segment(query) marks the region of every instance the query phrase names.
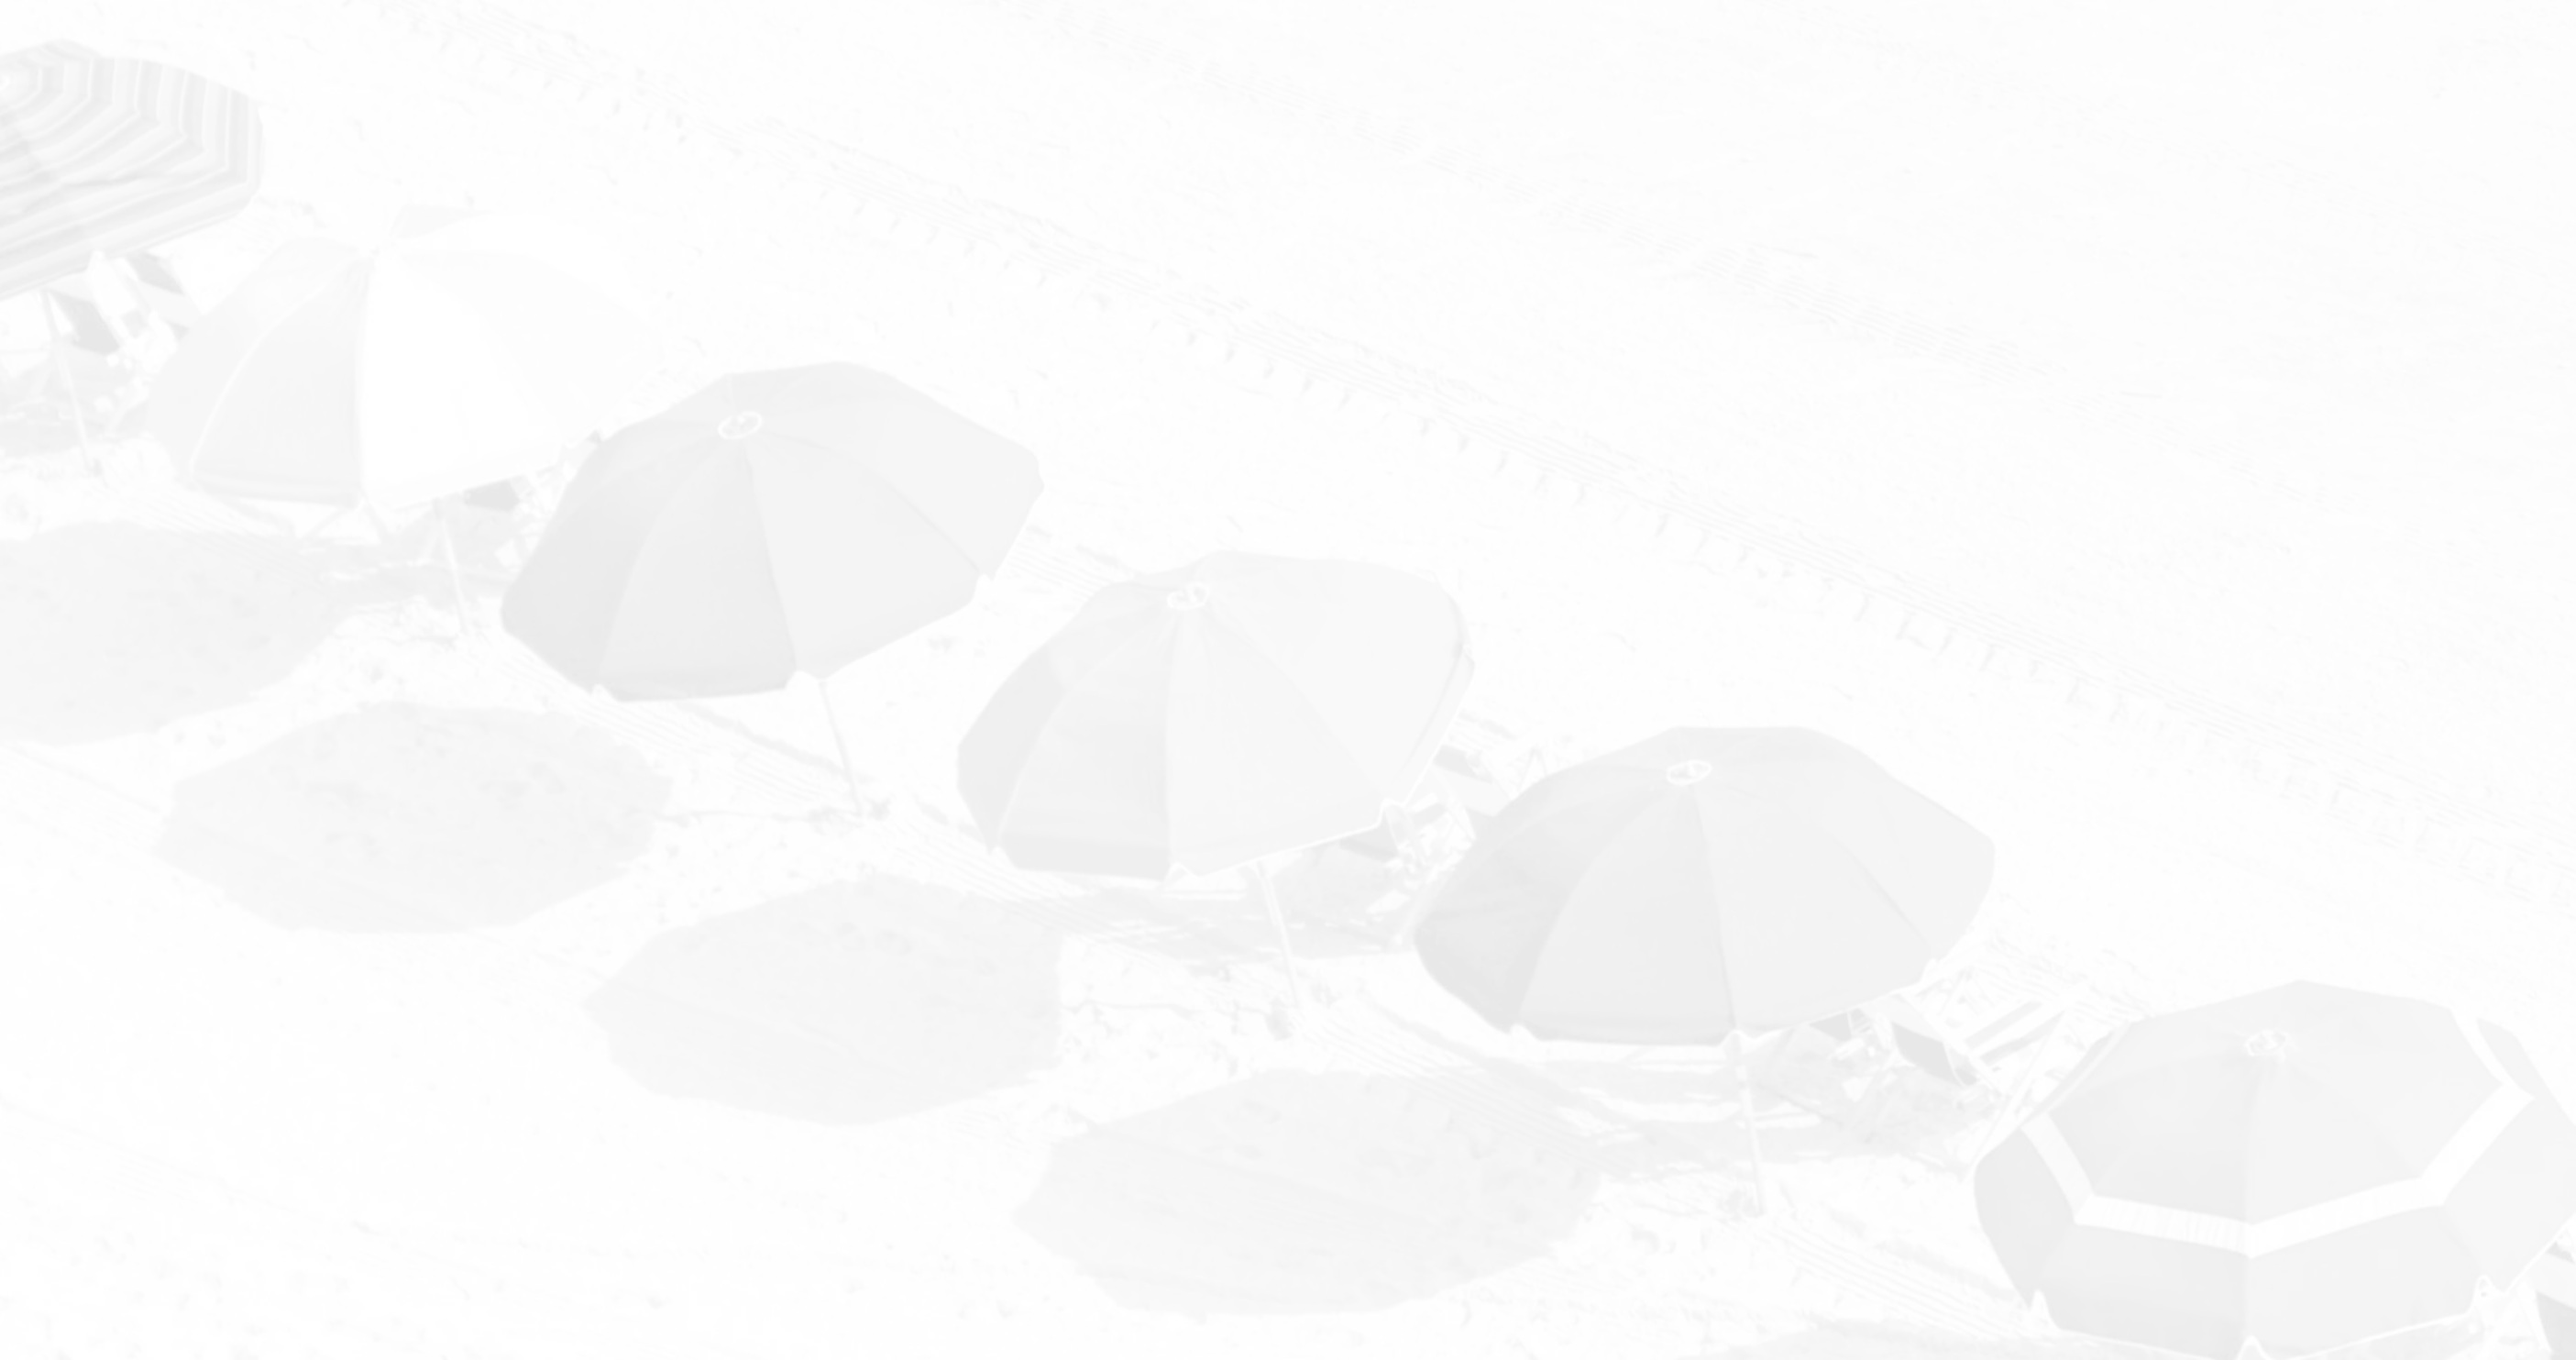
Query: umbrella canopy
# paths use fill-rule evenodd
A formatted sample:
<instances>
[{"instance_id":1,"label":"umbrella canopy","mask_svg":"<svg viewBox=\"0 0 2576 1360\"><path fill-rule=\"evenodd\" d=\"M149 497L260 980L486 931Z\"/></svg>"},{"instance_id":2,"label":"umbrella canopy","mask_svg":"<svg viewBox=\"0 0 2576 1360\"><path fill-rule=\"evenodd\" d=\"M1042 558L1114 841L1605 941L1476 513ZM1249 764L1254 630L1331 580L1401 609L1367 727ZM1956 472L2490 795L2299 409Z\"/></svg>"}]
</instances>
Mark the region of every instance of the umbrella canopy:
<instances>
[{"instance_id":1,"label":"umbrella canopy","mask_svg":"<svg viewBox=\"0 0 2576 1360\"><path fill-rule=\"evenodd\" d=\"M2045 1296L2051 1318L2066 1328L2197 1356L2234 1357L2250 1335L2272 1356L2293 1357L2464 1314L2481 1279L2499 1287L2516 1279L2576 1211L2576 1131L2515 1038L2500 1028L2439 1004L2303 982L2135 1023L2106 1037L2035 1115L1979 1162L1974 1181L1980 1222L2023 1297Z\"/></svg>"},{"instance_id":2,"label":"umbrella canopy","mask_svg":"<svg viewBox=\"0 0 2576 1360\"><path fill-rule=\"evenodd\" d=\"M1520 1025L1539 1038L1629 1043L1724 1043L1731 1034L1786 1028L1846 1010L1911 982L1963 935L1991 880L1992 842L1840 741L1804 729L1678 729L1548 776L1518 796L1481 834L1416 926L1416 945L1431 976L1500 1029Z\"/></svg>"},{"instance_id":3,"label":"umbrella canopy","mask_svg":"<svg viewBox=\"0 0 2576 1360\"><path fill-rule=\"evenodd\" d=\"M0 299L13 296L81 270L96 253L112 256L153 248L235 214L254 197L262 172L262 137L256 108L247 97L189 72L154 62L103 56L76 43L58 42L0 55Z\"/></svg>"},{"instance_id":4,"label":"umbrella canopy","mask_svg":"<svg viewBox=\"0 0 2576 1360\"><path fill-rule=\"evenodd\" d=\"M1161 878L1175 865L1205 875L1369 829L1414 789L1453 717L1472 673L1462 613L1438 585L1393 569L1354 562L1219 552L1190 565L1101 588L1066 628L1019 667L994 696L959 748L960 790L986 839L1023 869Z\"/></svg>"},{"instance_id":5,"label":"umbrella canopy","mask_svg":"<svg viewBox=\"0 0 2576 1360\"><path fill-rule=\"evenodd\" d=\"M210 491L259 499L398 508L541 470L601 421L657 366L663 349L603 247L571 227L532 215L412 209L373 247L319 237L288 242L189 333L156 380L148 421L182 473Z\"/></svg>"},{"instance_id":6,"label":"umbrella canopy","mask_svg":"<svg viewBox=\"0 0 2576 1360\"><path fill-rule=\"evenodd\" d=\"M1041 490L1037 462L1027 451L879 372L839 363L734 375L613 436L588 456L503 602L503 625L568 678L627 699L685 698L775 691L800 671L820 677L969 603L980 576L997 570Z\"/></svg>"}]
</instances>

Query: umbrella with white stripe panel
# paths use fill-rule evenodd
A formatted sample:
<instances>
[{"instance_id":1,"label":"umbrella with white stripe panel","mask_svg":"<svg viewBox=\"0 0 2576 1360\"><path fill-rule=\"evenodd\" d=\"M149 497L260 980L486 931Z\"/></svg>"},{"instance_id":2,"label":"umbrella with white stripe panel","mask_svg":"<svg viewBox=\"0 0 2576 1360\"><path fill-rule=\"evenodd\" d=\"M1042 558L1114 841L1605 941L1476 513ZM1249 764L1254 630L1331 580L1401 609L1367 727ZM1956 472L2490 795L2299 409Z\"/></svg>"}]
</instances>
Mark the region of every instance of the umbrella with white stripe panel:
<instances>
[{"instance_id":1,"label":"umbrella with white stripe panel","mask_svg":"<svg viewBox=\"0 0 2576 1360\"><path fill-rule=\"evenodd\" d=\"M2298 983L2136 1022L2103 1039L2048 1101L1978 1164L1974 1183L1980 1222L2015 1287L2065 1329L2220 1360L2251 1350L2282 1360L2459 1316L2520 1277L2576 1210L2576 1130L2513 1035L2453 1007L2312 983Z\"/></svg>"}]
</instances>

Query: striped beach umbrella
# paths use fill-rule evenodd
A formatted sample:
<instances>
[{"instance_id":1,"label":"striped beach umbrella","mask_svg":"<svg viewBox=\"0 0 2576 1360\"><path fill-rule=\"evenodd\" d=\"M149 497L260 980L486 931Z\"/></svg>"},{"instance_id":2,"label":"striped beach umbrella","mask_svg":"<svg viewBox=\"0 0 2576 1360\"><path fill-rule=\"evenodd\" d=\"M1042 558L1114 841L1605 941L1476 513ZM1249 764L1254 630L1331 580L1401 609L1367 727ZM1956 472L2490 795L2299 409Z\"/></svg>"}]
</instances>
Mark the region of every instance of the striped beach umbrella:
<instances>
[{"instance_id":1,"label":"striped beach umbrella","mask_svg":"<svg viewBox=\"0 0 2576 1360\"><path fill-rule=\"evenodd\" d=\"M184 477L209 492L263 500L396 509L540 471L607 418L660 363L662 344L604 244L568 224L532 214L412 207L372 245L314 236L284 244L186 336L155 381L147 422Z\"/></svg>"},{"instance_id":2,"label":"striped beach umbrella","mask_svg":"<svg viewBox=\"0 0 2576 1360\"><path fill-rule=\"evenodd\" d=\"M2239 1355L2249 1338L2281 1360L2466 1315L2482 1291L2510 1286L2576 1212L2576 1129L2511 1033L2460 1010L2423 1001L2303 982L2136 1022L2106 1037L2034 1115L1979 1162L1974 1179L1980 1223L2016 1288L2069 1330L2218 1360Z\"/></svg>"},{"instance_id":3,"label":"striped beach umbrella","mask_svg":"<svg viewBox=\"0 0 2576 1360\"><path fill-rule=\"evenodd\" d=\"M186 71L151 61L106 57L76 43L58 42L0 55L0 299L13 296L83 270L95 255L117 256L150 249L236 214L255 195L262 172L262 137L256 106L246 96Z\"/></svg>"}]
</instances>

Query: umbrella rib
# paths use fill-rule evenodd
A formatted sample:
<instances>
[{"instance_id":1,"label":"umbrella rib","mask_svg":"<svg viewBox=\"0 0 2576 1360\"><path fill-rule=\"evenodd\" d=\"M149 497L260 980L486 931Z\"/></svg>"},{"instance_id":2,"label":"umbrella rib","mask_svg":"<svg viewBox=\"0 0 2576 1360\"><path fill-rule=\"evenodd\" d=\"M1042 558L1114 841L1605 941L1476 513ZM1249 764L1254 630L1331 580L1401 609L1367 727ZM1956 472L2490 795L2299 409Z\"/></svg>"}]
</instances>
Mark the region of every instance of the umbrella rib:
<instances>
[{"instance_id":1,"label":"umbrella rib","mask_svg":"<svg viewBox=\"0 0 2576 1360\"><path fill-rule=\"evenodd\" d=\"M853 460L855 471L881 488L889 499L929 530L932 536L965 564L974 577L980 579L989 575L980 563L940 525L929 517L915 501L890 479L862 461ZM845 453L793 433L777 432L771 436L781 442L795 444L831 457L846 457Z\"/></svg>"},{"instance_id":2,"label":"umbrella rib","mask_svg":"<svg viewBox=\"0 0 2576 1360\"><path fill-rule=\"evenodd\" d=\"M611 603L611 614L593 670L592 684L599 683L613 656L627 615L627 605L635 584L636 566L647 559L668 524L665 509L691 484L708 475L718 460L709 456L683 474L669 494L659 498L647 528L635 538L633 550L617 578L617 591Z\"/></svg>"},{"instance_id":3,"label":"umbrella rib","mask_svg":"<svg viewBox=\"0 0 2576 1360\"><path fill-rule=\"evenodd\" d=\"M252 359L275 333L289 321L299 316L331 293L345 275L336 271L314 292L292 307L283 309L242 351L243 358L227 373L207 411L184 458L174 457L174 463L186 473L193 474L207 438L216 424L242 375L250 366Z\"/></svg>"},{"instance_id":4,"label":"umbrella rib","mask_svg":"<svg viewBox=\"0 0 2576 1360\"><path fill-rule=\"evenodd\" d=\"M546 399L539 397L534 382L528 380L528 371L518 365L518 356L510 352L510 346L497 343L500 337L478 307L469 299L454 288L449 288L427 271L412 267L412 277L433 288L454 301L482 325L482 332L496 341L493 347L500 355L500 365L505 373L510 373L510 384L518 387L518 399L522 402L528 402L528 410L545 413L546 425L554 425L554 414L546 405ZM501 250L487 250L483 255L500 255L504 258L526 259L529 255L509 255ZM557 438L569 438L569 430L553 430ZM410 268L410 263L404 263L404 268ZM580 283L575 277L573 283ZM598 291L597 287L589 291Z\"/></svg>"},{"instance_id":5,"label":"umbrella rib","mask_svg":"<svg viewBox=\"0 0 2576 1360\"><path fill-rule=\"evenodd\" d=\"M1082 673L1064 683L1061 700L1050 708L1029 748L1031 755L1052 731L1074 696L1112 661L1126 655L1132 649L1152 642L1163 636L1147 630L1127 642L1105 650ZM990 840L997 844L1008 835L1011 820L1019 805L1028 769L1025 757L1010 781L1001 807L996 814ZM1078 614L1075 620L1047 641L1024 665L1033 665L1050 657L1060 642L1078 632L1126 621L1130 614L1085 625ZM1165 772L1165 797L1167 818L1169 797L1168 768ZM1112 591L1121 587L1114 585L1103 589ZM1170 742L1166 732L1166 751Z\"/></svg>"}]
</instances>

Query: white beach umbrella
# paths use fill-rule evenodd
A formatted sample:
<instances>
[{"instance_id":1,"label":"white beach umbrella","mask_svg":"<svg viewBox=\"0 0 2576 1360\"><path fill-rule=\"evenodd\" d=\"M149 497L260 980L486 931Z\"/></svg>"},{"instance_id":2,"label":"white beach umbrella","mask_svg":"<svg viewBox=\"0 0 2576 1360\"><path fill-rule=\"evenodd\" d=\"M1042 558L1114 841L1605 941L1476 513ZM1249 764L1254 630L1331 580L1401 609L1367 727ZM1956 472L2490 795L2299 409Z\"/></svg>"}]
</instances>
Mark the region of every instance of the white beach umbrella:
<instances>
[{"instance_id":1,"label":"white beach umbrella","mask_svg":"<svg viewBox=\"0 0 2576 1360\"><path fill-rule=\"evenodd\" d=\"M407 209L385 240L369 245L314 237L287 243L188 335L157 380L148 419L182 475L208 491L247 498L386 509L405 507L543 469L577 438L597 428L657 365L663 350L635 295L601 243L571 226L533 214Z\"/></svg>"}]
</instances>

